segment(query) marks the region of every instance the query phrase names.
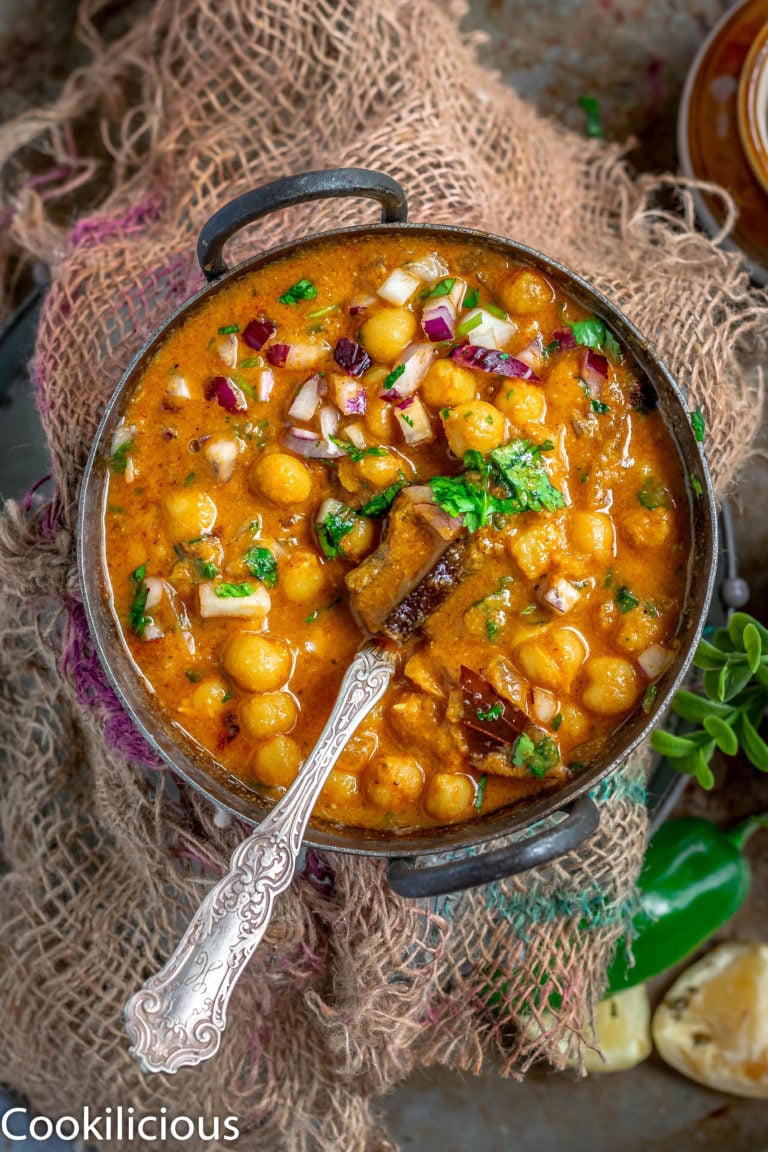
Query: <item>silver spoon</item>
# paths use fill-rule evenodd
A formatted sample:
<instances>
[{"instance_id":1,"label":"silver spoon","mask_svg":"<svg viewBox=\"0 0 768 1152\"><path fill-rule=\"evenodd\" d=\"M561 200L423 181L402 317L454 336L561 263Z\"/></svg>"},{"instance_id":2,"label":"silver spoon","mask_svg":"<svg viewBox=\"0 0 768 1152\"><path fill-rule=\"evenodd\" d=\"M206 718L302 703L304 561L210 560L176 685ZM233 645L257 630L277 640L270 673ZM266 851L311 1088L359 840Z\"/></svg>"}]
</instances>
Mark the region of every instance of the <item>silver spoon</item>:
<instances>
[{"instance_id":1,"label":"silver spoon","mask_svg":"<svg viewBox=\"0 0 768 1152\"><path fill-rule=\"evenodd\" d=\"M210 1058L218 1051L226 1022L227 1009L232 990L268 927L275 897L291 883L307 823L328 775L359 724L384 694L395 669L395 652L371 641L358 650L342 682L337 700L317 743L291 787L254 832L233 853L228 874L207 894L167 965L130 998L125 1009L126 1028L132 1044L130 1051L144 1072L174 1072Z\"/></svg>"}]
</instances>

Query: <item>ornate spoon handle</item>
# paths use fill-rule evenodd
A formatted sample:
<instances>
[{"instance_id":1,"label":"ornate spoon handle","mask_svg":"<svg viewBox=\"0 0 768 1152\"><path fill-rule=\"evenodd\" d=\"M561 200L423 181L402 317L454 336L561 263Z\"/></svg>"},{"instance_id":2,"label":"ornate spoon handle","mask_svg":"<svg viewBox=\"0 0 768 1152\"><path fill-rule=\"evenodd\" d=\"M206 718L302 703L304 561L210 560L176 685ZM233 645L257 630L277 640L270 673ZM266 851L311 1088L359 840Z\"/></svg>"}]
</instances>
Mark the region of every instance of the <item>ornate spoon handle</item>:
<instances>
[{"instance_id":1,"label":"ornate spoon handle","mask_svg":"<svg viewBox=\"0 0 768 1152\"><path fill-rule=\"evenodd\" d=\"M233 853L229 873L215 885L196 912L176 950L164 968L131 997L125 1010L127 1032L132 1042L131 1052L145 1072L175 1072L181 1067L198 1064L217 1053L225 1026L228 1002L234 986L264 934L270 919L275 897L290 884L306 826L320 792L341 751L365 716L386 691L395 666L394 655L372 642L361 647L344 677L336 703L317 743L292 786L256 830Z\"/></svg>"}]
</instances>

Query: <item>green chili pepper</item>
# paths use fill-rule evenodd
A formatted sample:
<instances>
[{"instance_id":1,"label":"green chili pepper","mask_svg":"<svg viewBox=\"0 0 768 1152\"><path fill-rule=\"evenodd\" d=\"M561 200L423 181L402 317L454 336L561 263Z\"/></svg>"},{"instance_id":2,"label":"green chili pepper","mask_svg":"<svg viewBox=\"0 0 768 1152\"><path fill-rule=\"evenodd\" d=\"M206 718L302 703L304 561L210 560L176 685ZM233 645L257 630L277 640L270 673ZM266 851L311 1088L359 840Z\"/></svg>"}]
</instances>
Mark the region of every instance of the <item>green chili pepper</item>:
<instances>
[{"instance_id":1,"label":"green chili pepper","mask_svg":"<svg viewBox=\"0 0 768 1152\"><path fill-rule=\"evenodd\" d=\"M723 831L705 819L690 817L675 819L664 823L650 841L638 884L641 905L633 920L634 933L631 942L634 963L631 968L625 940L620 941L608 974L607 996L644 982L687 957L715 933L741 906L750 890L751 870L743 850L750 836L760 827L768 828L768 814L751 817L731 830Z\"/></svg>"}]
</instances>

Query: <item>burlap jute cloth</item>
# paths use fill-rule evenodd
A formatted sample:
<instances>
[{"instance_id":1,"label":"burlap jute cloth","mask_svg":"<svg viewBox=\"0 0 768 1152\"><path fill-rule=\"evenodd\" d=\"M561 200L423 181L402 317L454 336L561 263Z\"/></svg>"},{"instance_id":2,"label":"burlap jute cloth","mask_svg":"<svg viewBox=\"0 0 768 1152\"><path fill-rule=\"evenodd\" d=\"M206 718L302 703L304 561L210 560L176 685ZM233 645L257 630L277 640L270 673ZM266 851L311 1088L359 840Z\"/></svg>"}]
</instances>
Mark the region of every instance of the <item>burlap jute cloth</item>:
<instances>
[{"instance_id":1,"label":"burlap jute cloth","mask_svg":"<svg viewBox=\"0 0 768 1152\"><path fill-rule=\"evenodd\" d=\"M52 271L34 359L34 380L53 461L55 496L49 504L9 505L0 524L3 788L2 825L6 870L0 881L0 1077L50 1117L121 1104L150 1112L239 1119L241 1149L359 1151L393 1147L375 1121L371 1102L415 1068L436 1062L474 1072L491 1060L502 1075L519 1074L541 1056L560 1066L583 1051L582 1034L603 984L607 960L624 925L645 843L644 770L639 760L599 791L601 826L589 842L551 868L426 906L393 897L378 862L318 854L279 902L269 933L236 991L221 1053L208 1064L171 1076L143 1077L128 1055L121 1014L126 997L167 958L186 921L244 831L215 827L210 805L186 788L179 791L134 731L106 685L85 629L74 560L76 504L81 475L100 410L138 344L202 282L193 254L197 229L216 207L251 186L291 172L342 164L384 169L407 187L413 220L458 223L509 235L564 261L608 293L654 343L707 421L711 463L718 492L731 481L759 422L761 397L740 370L740 348L767 328L765 301L752 293L737 260L694 232L687 191L678 186L680 213L668 216L657 205L660 182L630 179L617 148L579 138L548 123L479 67L473 45L458 30L461 6L418 0L161 0L117 44L101 44L93 24L100 2L88 0L81 10L81 27L94 52L94 63L73 77L55 107L30 114L0 131L4 181L4 266L42 258ZM306 232L374 218L370 205L334 201L271 216L233 245L232 259ZM107 193L98 210L68 229L55 222L58 197L95 175ZM540 1035L519 1028L524 1009L538 1016L553 991L562 999L555 1022ZM76 155L77 129L89 120L102 126L99 148ZM24 168L31 140L51 157L53 179ZM175 1147L138 1140L108 1147Z\"/></svg>"}]
</instances>

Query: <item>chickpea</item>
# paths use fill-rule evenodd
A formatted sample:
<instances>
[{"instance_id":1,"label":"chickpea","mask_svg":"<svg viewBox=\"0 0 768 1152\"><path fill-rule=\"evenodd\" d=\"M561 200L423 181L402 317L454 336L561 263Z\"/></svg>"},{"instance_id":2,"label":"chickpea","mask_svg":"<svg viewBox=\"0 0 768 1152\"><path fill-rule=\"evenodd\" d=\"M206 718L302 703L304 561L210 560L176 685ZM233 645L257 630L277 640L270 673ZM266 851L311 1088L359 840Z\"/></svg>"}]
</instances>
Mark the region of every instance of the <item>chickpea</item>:
<instances>
[{"instance_id":1,"label":"chickpea","mask_svg":"<svg viewBox=\"0 0 768 1152\"><path fill-rule=\"evenodd\" d=\"M275 735L268 740L257 750L251 765L254 775L259 782L269 786L289 787L297 776L301 761L301 754L298 744L287 735Z\"/></svg>"},{"instance_id":2,"label":"chickpea","mask_svg":"<svg viewBox=\"0 0 768 1152\"><path fill-rule=\"evenodd\" d=\"M441 419L450 449L460 460L466 451L473 449L485 453L503 444L507 437L507 422L502 413L492 405L483 401L472 401L453 408Z\"/></svg>"},{"instance_id":3,"label":"chickpea","mask_svg":"<svg viewBox=\"0 0 768 1152\"><path fill-rule=\"evenodd\" d=\"M358 789L358 782L355 774L334 769L330 773L322 790L321 801L330 809L340 809L343 815L349 802L356 797Z\"/></svg>"},{"instance_id":4,"label":"chickpea","mask_svg":"<svg viewBox=\"0 0 768 1152\"><path fill-rule=\"evenodd\" d=\"M321 595L326 583L325 573L318 558L314 553L306 550L296 550L280 570L280 587L284 596L290 601L296 603L305 603Z\"/></svg>"},{"instance_id":5,"label":"chickpea","mask_svg":"<svg viewBox=\"0 0 768 1152\"><path fill-rule=\"evenodd\" d=\"M397 359L408 344L412 341L417 329L417 319L414 313L405 308L387 307L380 309L371 315L362 326L359 333L359 340L375 361L390 363Z\"/></svg>"},{"instance_id":6,"label":"chickpea","mask_svg":"<svg viewBox=\"0 0 768 1152\"><path fill-rule=\"evenodd\" d=\"M303 462L285 453L277 452L258 458L249 471L249 485L258 495L259 491L276 504L287 506L305 501L311 493L312 479L310 471Z\"/></svg>"},{"instance_id":7,"label":"chickpea","mask_svg":"<svg viewBox=\"0 0 768 1152\"><path fill-rule=\"evenodd\" d=\"M609 514L583 511L573 511L570 520L570 540L575 549L593 556L601 561L607 561L615 555L615 530L613 520Z\"/></svg>"},{"instance_id":8,"label":"chickpea","mask_svg":"<svg viewBox=\"0 0 768 1152\"><path fill-rule=\"evenodd\" d=\"M636 704L642 691L642 683L639 675L628 661L618 657L602 656L588 660L584 669L585 687L582 693L583 704L591 711L601 715L614 715L628 711Z\"/></svg>"},{"instance_id":9,"label":"chickpea","mask_svg":"<svg viewBox=\"0 0 768 1152\"><path fill-rule=\"evenodd\" d=\"M428 814L434 819L447 823L462 818L470 808L474 801L476 788L474 781L468 775L443 773L437 772L430 780L424 797L424 806Z\"/></svg>"},{"instance_id":10,"label":"chickpea","mask_svg":"<svg viewBox=\"0 0 768 1152\"><path fill-rule=\"evenodd\" d=\"M640 549L647 547L659 547L664 544L671 530L671 515L668 509L661 507L651 510L640 509L630 513L621 520L621 527L633 547Z\"/></svg>"},{"instance_id":11,"label":"chickpea","mask_svg":"<svg viewBox=\"0 0 768 1152\"><path fill-rule=\"evenodd\" d=\"M548 519L542 519L526 530L517 532L506 539L506 548L521 570L528 579L535 580L542 576L548 568L555 553L562 543L562 530L559 522Z\"/></svg>"},{"instance_id":12,"label":"chickpea","mask_svg":"<svg viewBox=\"0 0 768 1152\"><path fill-rule=\"evenodd\" d=\"M580 634L572 628L558 628L525 642L516 650L515 657L527 678L534 684L556 691L568 690L576 674L587 656L587 647Z\"/></svg>"},{"instance_id":13,"label":"chickpea","mask_svg":"<svg viewBox=\"0 0 768 1152\"><path fill-rule=\"evenodd\" d=\"M524 269L513 272L503 278L496 292L497 297L509 314L531 315L545 308L555 300L554 289L544 276L532 270Z\"/></svg>"},{"instance_id":14,"label":"chickpea","mask_svg":"<svg viewBox=\"0 0 768 1152\"><path fill-rule=\"evenodd\" d=\"M291 670L291 653L283 641L270 639L256 632L242 631L232 636L225 647L222 658L222 668L241 688L251 692L268 692L278 688L288 680Z\"/></svg>"},{"instance_id":15,"label":"chickpea","mask_svg":"<svg viewBox=\"0 0 768 1152\"><path fill-rule=\"evenodd\" d=\"M567 409L569 420L572 415L582 415L588 411L589 399L585 394L580 375L581 370L578 352L567 352L550 368L546 381L546 391L549 404Z\"/></svg>"},{"instance_id":16,"label":"chickpea","mask_svg":"<svg viewBox=\"0 0 768 1152\"><path fill-rule=\"evenodd\" d=\"M424 785L424 773L417 760L409 756L388 755L375 759L366 772L366 792L369 799L378 807L384 810L399 811L404 804L415 802L420 796Z\"/></svg>"},{"instance_id":17,"label":"chickpea","mask_svg":"<svg viewBox=\"0 0 768 1152\"><path fill-rule=\"evenodd\" d=\"M424 401L432 407L454 406L474 400L477 395L476 382L473 373L448 359L439 359L431 364L421 386L421 391Z\"/></svg>"},{"instance_id":18,"label":"chickpea","mask_svg":"<svg viewBox=\"0 0 768 1152\"><path fill-rule=\"evenodd\" d=\"M391 402L382 399L376 394L369 393L364 421L367 428L376 439L385 442L391 441L393 434L393 415Z\"/></svg>"},{"instance_id":19,"label":"chickpea","mask_svg":"<svg viewBox=\"0 0 768 1152\"><path fill-rule=\"evenodd\" d=\"M209 533L215 525L217 514L217 507L209 495L192 491L177 491L169 494L162 503L168 533L172 542L188 541Z\"/></svg>"},{"instance_id":20,"label":"chickpea","mask_svg":"<svg viewBox=\"0 0 768 1152\"><path fill-rule=\"evenodd\" d=\"M591 722L584 712L573 703L566 703L560 706L560 713L563 719L558 732L566 736L570 741L579 742L583 741L588 737L591 726Z\"/></svg>"},{"instance_id":21,"label":"chickpea","mask_svg":"<svg viewBox=\"0 0 768 1152\"><path fill-rule=\"evenodd\" d=\"M219 714L228 690L226 685L221 679L204 679L196 687L191 697L192 712L211 718L216 718Z\"/></svg>"},{"instance_id":22,"label":"chickpea","mask_svg":"<svg viewBox=\"0 0 768 1152\"><path fill-rule=\"evenodd\" d=\"M239 713L241 729L246 739L252 743L269 736L286 733L294 727L297 716L297 708L293 698L288 692L270 692L247 697L240 705Z\"/></svg>"},{"instance_id":23,"label":"chickpea","mask_svg":"<svg viewBox=\"0 0 768 1152\"><path fill-rule=\"evenodd\" d=\"M390 485L399 479L399 474L403 469L403 461L395 454L389 452L385 455L371 455L363 457L354 466L357 475L368 484L383 488Z\"/></svg>"},{"instance_id":24,"label":"chickpea","mask_svg":"<svg viewBox=\"0 0 768 1152\"><path fill-rule=\"evenodd\" d=\"M361 517L356 517L352 529L344 535L340 543L340 548L345 558L355 561L359 561L373 549L376 537L376 530L372 520Z\"/></svg>"},{"instance_id":25,"label":"chickpea","mask_svg":"<svg viewBox=\"0 0 768 1152\"><path fill-rule=\"evenodd\" d=\"M620 616L613 637L616 647L624 652L632 654L638 654L651 645L663 639L664 627L663 619L657 614L653 615L644 607L640 607Z\"/></svg>"},{"instance_id":26,"label":"chickpea","mask_svg":"<svg viewBox=\"0 0 768 1152\"><path fill-rule=\"evenodd\" d=\"M544 419L546 412L546 402L544 394L541 388L522 381L510 381L505 382L498 391L494 401L495 406L514 423L538 423Z\"/></svg>"}]
</instances>

